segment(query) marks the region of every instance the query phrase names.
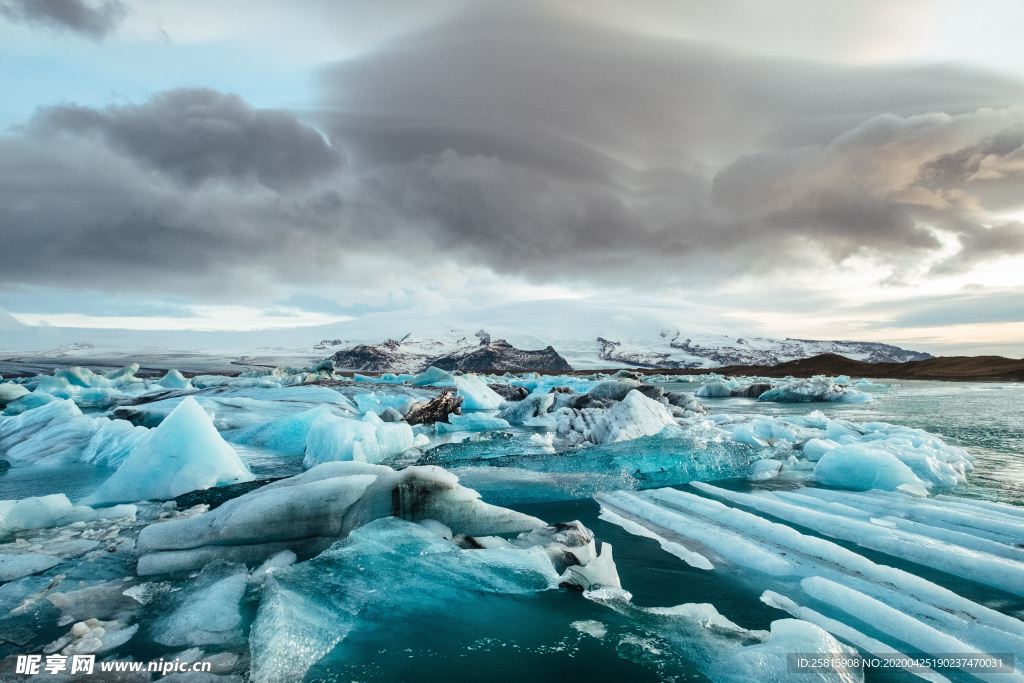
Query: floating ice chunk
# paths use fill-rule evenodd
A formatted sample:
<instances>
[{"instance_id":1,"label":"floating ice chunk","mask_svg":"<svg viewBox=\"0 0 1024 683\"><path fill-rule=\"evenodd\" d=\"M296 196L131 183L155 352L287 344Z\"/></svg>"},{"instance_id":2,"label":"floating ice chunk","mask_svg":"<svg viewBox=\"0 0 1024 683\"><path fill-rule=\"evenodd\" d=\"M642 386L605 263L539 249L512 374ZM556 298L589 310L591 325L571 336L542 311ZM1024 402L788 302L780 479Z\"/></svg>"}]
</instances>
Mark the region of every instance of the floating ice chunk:
<instances>
[{"instance_id":1,"label":"floating ice chunk","mask_svg":"<svg viewBox=\"0 0 1024 683\"><path fill-rule=\"evenodd\" d=\"M908 660L913 659L883 643L867 636L852 627L841 622L827 617L813 610L798 605L790 599L772 591L765 591L761 598L762 602L772 607L786 611L796 618L813 624L846 641L851 643L864 652L873 656ZM923 679L935 683L948 683L948 679L928 668L919 668L901 667Z\"/></svg>"},{"instance_id":2,"label":"floating ice chunk","mask_svg":"<svg viewBox=\"0 0 1024 683\"><path fill-rule=\"evenodd\" d=\"M748 478L753 481L757 481L769 479L778 476L782 468L783 464L781 461L772 459L765 459L753 463L751 469L751 473Z\"/></svg>"},{"instance_id":3,"label":"floating ice chunk","mask_svg":"<svg viewBox=\"0 0 1024 683\"><path fill-rule=\"evenodd\" d=\"M607 629L602 622L594 620L583 620L572 622L570 626L580 632L591 636L599 640L603 639L607 633Z\"/></svg>"},{"instance_id":4,"label":"floating ice chunk","mask_svg":"<svg viewBox=\"0 0 1024 683\"><path fill-rule=\"evenodd\" d=\"M24 386L11 382L0 383L0 405L5 405L14 401L30 393Z\"/></svg>"},{"instance_id":5,"label":"floating ice chunk","mask_svg":"<svg viewBox=\"0 0 1024 683\"><path fill-rule=\"evenodd\" d=\"M739 674L735 680L786 682L792 680L792 674L787 673L788 669L787 662L789 653L818 653L842 656L855 654L855 651L841 644L825 630L809 622L796 619L782 619L771 622L770 635L766 642L736 649L727 661L727 674ZM830 676L820 676L825 680L832 680L848 683L863 680L861 676L837 666L837 673Z\"/></svg>"},{"instance_id":6,"label":"floating ice chunk","mask_svg":"<svg viewBox=\"0 0 1024 683\"><path fill-rule=\"evenodd\" d=\"M282 541L320 536L335 537L341 534L344 514L377 478L375 474L354 474L321 480L313 478L297 481L287 486L271 484L229 501L210 512L194 517L147 526L140 534L137 546L141 552L159 550L181 550L213 545L239 545ZM363 468L351 468L357 472Z\"/></svg>"},{"instance_id":7,"label":"floating ice chunk","mask_svg":"<svg viewBox=\"0 0 1024 683\"><path fill-rule=\"evenodd\" d=\"M717 497L751 507L784 520L812 529L828 536L854 542L863 547L878 551L971 580L986 584L1017 595L1024 595L1024 555L1015 552L1016 557L1008 558L1005 553L997 555L978 549L984 546L972 540L966 539L973 549L942 540L918 527L910 527L925 533L915 533L907 529L896 529L896 519L889 526L872 519L852 519L834 512L842 512L842 506L834 505L831 513L821 509L810 509L793 503L802 498L810 502L816 500L805 496L782 496L766 492L755 495L721 489L707 484L694 482L692 486ZM951 542L956 536L946 535Z\"/></svg>"},{"instance_id":8,"label":"floating ice chunk","mask_svg":"<svg viewBox=\"0 0 1024 683\"><path fill-rule=\"evenodd\" d=\"M846 386L850 385L850 377L846 375L839 375L832 381L838 386Z\"/></svg>"},{"instance_id":9,"label":"floating ice chunk","mask_svg":"<svg viewBox=\"0 0 1024 683\"><path fill-rule=\"evenodd\" d=\"M454 533L470 536L484 536L505 533L527 531L545 526L540 519L481 501L477 492L459 485L457 476L437 466L413 466L397 472L385 467L359 501L348 510L342 524L342 534L365 525L377 518L393 515L416 522L426 519L436 520L450 528Z\"/></svg>"},{"instance_id":10,"label":"floating ice chunk","mask_svg":"<svg viewBox=\"0 0 1024 683\"><path fill-rule=\"evenodd\" d=\"M116 467L148 438L148 429L132 426L127 421L85 416L72 400L55 400L0 422L0 453L4 453L14 467L39 464L57 466L73 461L80 461L101 466Z\"/></svg>"},{"instance_id":11,"label":"floating ice chunk","mask_svg":"<svg viewBox=\"0 0 1024 683\"><path fill-rule=\"evenodd\" d=\"M621 588L621 584L612 555L612 545L602 542L600 555L584 565L569 566L559 580L561 584L571 586L585 591L594 590L602 587Z\"/></svg>"},{"instance_id":12,"label":"floating ice chunk","mask_svg":"<svg viewBox=\"0 0 1024 683\"><path fill-rule=\"evenodd\" d=\"M351 460L378 463L386 458L401 453L414 445L414 436L411 427L405 423L385 423L370 411L360 420L348 419L325 413L317 417L312 423L307 436L303 465L309 468L325 462Z\"/></svg>"},{"instance_id":13,"label":"floating ice chunk","mask_svg":"<svg viewBox=\"0 0 1024 683\"><path fill-rule=\"evenodd\" d=\"M49 555L31 553L27 554L0 554L0 582L10 581L46 570L62 562L60 558Z\"/></svg>"},{"instance_id":14,"label":"floating ice chunk","mask_svg":"<svg viewBox=\"0 0 1024 683\"><path fill-rule=\"evenodd\" d=\"M634 535L650 538L657 541L663 550L681 559L688 565L699 569L710 570L714 569L714 565L704 556L691 550L681 543L670 540L631 520L617 514L606 507L602 506L599 518L617 525Z\"/></svg>"},{"instance_id":15,"label":"floating ice chunk","mask_svg":"<svg viewBox=\"0 0 1024 683\"><path fill-rule=\"evenodd\" d=\"M379 416L390 407L395 410L403 416L416 402L415 398L401 394L394 395L372 393L368 394L355 395L354 400L360 413L364 414L371 412Z\"/></svg>"},{"instance_id":16,"label":"floating ice chunk","mask_svg":"<svg viewBox=\"0 0 1024 683\"><path fill-rule=\"evenodd\" d=\"M666 528L698 544L697 548L717 565L730 562L761 574L757 579L757 587L788 590L789 577L821 576L854 588L918 620L931 625L984 652L1014 652L1024 650L1024 625L1019 620L981 605L906 571L875 563L856 553L824 539L803 535L795 529L707 499L671 489L662 489L637 493L620 492L595 496L602 505L621 515L624 510L638 523L656 532Z\"/></svg>"},{"instance_id":17,"label":"floating ice chunk","mask_svg":"<svg viewBox=\"0 0 1024 683\"><path fill-rule=\"evenodd\" d=\"M224 435L227 440L233 443L270 449L284 455L298 456L305 453L307 438L312 424L319 416L332 414L328 406L322 405L315 408L293 415L233 431Z\"/></svg>"},{"instance_id":18,"label":"floating ice chunk","mask_svg":"<svg viewBox=\"0 0 1024 683\"><path fill-rule=\"evenodd\" d=\"M510 425L508 421L494 416L478 413L472 413L461 415L449 414L448 423L440 422L435 423L435 430L438 435L459 431L474 432L508 429Z\"/></svg>"},{"instance_id":19,"label":"floating ice chunk","mask_svg":"<svg viewBox=\"0 0 1024 683\"><path fill-rule=\"evenodd\" d=\"M698 388L694 395L698 397L730 397L734 388L735 380L730 380L730 383L722 382L718 381L710 382Z\"/></svg>"},{"instance_id":20,"label":"floating ice chunk","mask_svg":"<svg viewBox=\"0 0 1024 683\"><path fill-rule=\"evenodd\" d=\"M866 378L861 378L852 383L855 386L872 386L875 384Z\"/></svg>"},{"instance_id":21,"label":"floating ice chunk","mask_svg":"<svg viewBox=\"0 0 1024 683\"><path fill-rule=\"evenodd\" d=\"M821 577L810 577L801 581L801 586L807 594L869 623L875 628L927 654L958 653L980 654L975 648L869 596L850 588Z\"/></svg>"},{"instance_id":22,"label":"floating ice chunk","mask_svg":"<svg viewBox=\"0 0 1024 683\"><path fill-rule=\"evenodd\" d=\"M803 454L806 459L813 462L817 462L827 452L832 449L839 447L838 443L829 439L812 438L803 444Z\"/></svg>"},{"instance_id":23,"label":"floating ice chunk","mask_svg":"<svg viewBox=\"0 0 1024 683\"><path fill-rule=\"evenodd\" d=\"M546 415L548 411L554 403L555 397L551 394L532 394L496 415L497 417L505 420L512 425L522 425L530 419Z\"/></svg>"},{"instance_id":24,"label":"floating ice chunk","mask_svg":"<svg viewBox=\"0 0 1024 683\"><path fill-rule=\"evenodd\" d=\"M408 383L414 386L423 386L432 385L436 386L447 385L449 386L454 385L454 377L449 373L432 366L425 371L414 376Z\"/></svg>"},{"instance_id":25,"label":"floating ice chunk","mask_svg":"<svg viewBox=\"0 0 1024 683\"><path fill-rule=\"evenodd\" d=\"M134 376L140 368L139 363L133 363L129 365L116 370L113 370L103 375L106 379L114 381L121 380L135 380Z\"/></svg>"},{"instance_id":26,"label":"floating ice chunk","mask_svg":"<svg viewBox=\"0 0 1024 683\"><path fill-rule=\"evenodd\" d=\"M88 619L75 623L67 634L43 648L44 653L49 654L59 651L66 656L86 654L99 654L110 651L122 645L132 638L139 629L138 625L127 626L116 620L104 621L94 618Z\"/></svg>"},{"instance_id":27,"label":"floating ice chunk","mask_svg":"<svg viewBox=\"0 0 1024 683\"><path fill-rule=\"evenodd\" d=\"M330 546L334 538L313 537L286 541L237 545L205 546L184 550L174 550L149 552L141 556L138 563L137 572L141 577L202 568L216 561L240 563L250 566L256 566L264 562L269 558L286 551L305 557L315 556Z\"/></svg>"},{"instance_id":28,"label":"floating ice chunk","mask_svg":"<svg viewBox=\"0 0 1024 683\"><path fill-rule=\"evenodd\" d=\"M419 525L388 516L359 529L316 558L270 575L250 637L253 660L251 683L289 683L302 680L309 668L349 635L359 631L361 625L374 623L374 615L387 614L390 623L399 623L413 613L447 609L476 595L499 594L524 595L556 587L558 579L545 552L538 547L527 549L463 550Z\"/></svg>"},{"instance_id":29,"label":"floating ice chunk","mask_svg":"<svg viewBox=\"0 0 1024 683\"><path fill-rule=\"evenodd\" d=\"M117 468L136 450L142 447L151 436L151 430L141 427L137 427L124 420L112 420L105 418L93 418L93 426L97 428L77 459L81 462L101 467Z\"/></svg>"},{"instance_id":30,"label":"floating ice chunk","mask_svg":"<svg viewBox=\"0 0 1024 683\"><path fill-rule=\"evenodd\" d=\"M456 476L436 467L410 467L398 472L384 466L348 461L325 463L295 477L276 482L225 503L215 510L196 517L150 525L143 530L138 539L138 549L145 553L138 563L140 576L199 567L215 558L257 563L287 548L301 555L317 554L334 540L380 517L396 515L412 521L434 520L457 533L477 536L528 530L544 526L542 520L481 502L476 492L458 485Z\"/></svg>"},{"instance_id":31,"label":"floating ice chunk","mask_svg":"<svg viewBox=\"0 0 1024 683\"><path fill-rule=\"evenodd\" d=\"M254 478L235 452L219 435L208 416L193 398L187 396L149 436L145 444L131 454L111 477L82 502L90 505L151 499L166 500L190 491L246 481L250 481Z\"/></svg>"},{"instance_id":32,"label":"floating ice chunk","mask_svg":"<svg viewBox=\"0 0 1024 683\"><path fill-rule=\"evenodd\" d=\"M600 398L618 401L622 400L631 391L640 386L640 381L629 378L618 379L601 382L595 385L587 391L588 395L595 398Z\"/></svg>"},{"instance_id":33,"label":"floating ice chunk","mask_svg":"<svg viewBox=\"0 0 1024 683\"><path fill-rule=\"evenodd\" d=\"M759 401L766 402L794 403L817 402L829 402L860 403L870 401L871 395L843 386L837 385L832 379L818 376L808 379L796 379L765 392L759 397Z\"/></svg>"},{"instance_id":34,"label":"floating ice chunk","mask_svg":"<svg viewBox=\"0 0 1024 683\"><path fill-rule=\"evenodd\" d=\"M169 389L191 390L193 387L189 379L185 378L177 369L170 369L158 382L160 386Z\"/></svg>"},{"instance_id":35,"label":"floating ice chunk","mask_svg":"<svg viewBox=\"0 0 1024 683\"><path fill-rule=\"evenodd\" d=\"M436 520L430 519L423 519L416 523L436 534L440 537L450 541L453 539L454 535L450 528Z\"/></svg>"},{"instance_id":36,"label":"floating ice chunk","mask_svg":"<svg viewBox=\"0 0 1024 683\"><path fill-rule=\"evenodd\" d=\"M244 566L215 564L204 569L196 580L197 585L172 613L158 621L154 627L156 642L170 646L228 645L242 642L240 628L242 621L240 605L248 581L248 574Z\"/></svg>"},{"instance_id":37,"label":"floating ice chunk","mask_svg":"<svg viewBox=\"0 0 1024 683\"><path fill-rule=\"evenodd\" d=\"M136 512L136 505L122 505L96 510L86 506L73 506L65 494L54 494L46 496L14 500L0 501L0 538L28 529L40 529L61 526L78 522L86 522L101 519L111 519L134 516Z\"/></svg>"},{"instance_id":38,"label":"floating ice chunk","mask_svg":"<svg viewBox=\"0 0 1024 683\"><path fill-rule=\"evenodd\" d=\"M926 484L919 479L911 469L891 453L860 444L850 444L829 450L820 457L814 470L815 478L821 483L860 490L879 489L892 491L905 484L927 488Z\"/></svg>"},{"instance_id":39,"label":"floating ice chunk","mask_svg":"<svg viewBox=\"0 0 1024 683\"><path fill-rule=\"evenodd\" d=\"M464 401L462 406L464 410L491 410L500 408L504 402L503 398L487 386L488 385L475 374L454 377L455 384L458 389L458 395L463 397Z\"/></svg>"},{"instance_id":40,"label":"floating ice chunk","mask_svg":"<svg viewBox=\"0 0 1024 683\"><path fill-rule=\"evenodd\" d=\"M36 390L9 403L2 413L4 415L19 415L29 410L51 403L60 399L42 391Z\"/></svg>"},{"instance_id":41,"label":"floating ice chunk","mask_svg":"<svg viewBox=\"0 0 1024 683\"><path fill-rule=\"evenodd\" d=\"M666 426L675 424L674 418L664 405L652 400L635 390L631 390L621 401L610 408L594 425L590 432L590 438L594 444L604 444L630 440L659 433Z\"/></svg>"}]
</instances>

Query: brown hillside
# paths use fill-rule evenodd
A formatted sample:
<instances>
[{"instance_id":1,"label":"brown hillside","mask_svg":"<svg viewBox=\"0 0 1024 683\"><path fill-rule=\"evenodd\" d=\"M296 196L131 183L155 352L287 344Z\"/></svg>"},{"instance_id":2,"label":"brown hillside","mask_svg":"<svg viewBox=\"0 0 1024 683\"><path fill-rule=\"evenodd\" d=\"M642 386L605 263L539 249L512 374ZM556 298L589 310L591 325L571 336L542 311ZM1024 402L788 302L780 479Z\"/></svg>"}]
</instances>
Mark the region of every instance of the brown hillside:
<instances>
[{"instance_id":1,"label":"brown hillside","mask_svg":"<svg viewBox=\"0 0 1024 683\"><path fill-rule=\"evenodd\" d=\"M757 375L769 377L808 377L821 374L832 376L843 375L875 378L962 381L1024 381L1024 360L991 356L939 357L925 360L900 363L868 363L833 354L824 354L819 356L791 361L774 366L730 366L717 369L713 371L723 375ZM700 374L707 370L679 370L643 371L647 373L680 374Z\"/></svg>"}]
</instances>

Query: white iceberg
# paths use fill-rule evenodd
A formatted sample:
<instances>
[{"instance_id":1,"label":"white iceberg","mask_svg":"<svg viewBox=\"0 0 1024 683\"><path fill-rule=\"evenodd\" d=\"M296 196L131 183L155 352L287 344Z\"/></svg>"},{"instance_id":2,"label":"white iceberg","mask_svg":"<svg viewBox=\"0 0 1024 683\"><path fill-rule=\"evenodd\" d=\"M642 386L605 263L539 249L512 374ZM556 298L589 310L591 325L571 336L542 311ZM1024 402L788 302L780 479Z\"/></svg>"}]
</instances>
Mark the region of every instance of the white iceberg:
<instances>
[{"instance_id":1,"label":"white iceberg","mask_svg":"<svg viewBox=\"0 0 1024 683\"><path fill-rule=\"evenodd\" d=\"M233 449L222 438L205 412L193 398L187 396L149 436L145 444L131 454L111 477L81 503L89 505L145 500L149 499L166 500L190 491L221 485L250 481L254 478Z\"/></svg>"},{"instance_id":2,"label":"white iceberg","mask_svg":"<svg viewBox=\"0 0 1024 683\"><path fill-rule=\"evenodd\" d=\"M388 423L383 421L372 412L368 412L359 421L325 413L313 420L307 435L303 465L308 468L327 462L352 460L378 464L388 457L400 454L414 445L414 435L411 427L405 423Z\"/></svg>"},{"instance_id":3,"label":"white iceberg","mask_svg":"<svg viewBox=\"0 0 1024 683\"><path fill-rule=\"evenodd\" d=\"M465 410L491 410L500 408L504 404L504 399L494 391L488 387L486 383L474 374L461 375L454 378L455 384L458 389L458 395L464 399L461 407Z\"/></svg>"}]
</instances>

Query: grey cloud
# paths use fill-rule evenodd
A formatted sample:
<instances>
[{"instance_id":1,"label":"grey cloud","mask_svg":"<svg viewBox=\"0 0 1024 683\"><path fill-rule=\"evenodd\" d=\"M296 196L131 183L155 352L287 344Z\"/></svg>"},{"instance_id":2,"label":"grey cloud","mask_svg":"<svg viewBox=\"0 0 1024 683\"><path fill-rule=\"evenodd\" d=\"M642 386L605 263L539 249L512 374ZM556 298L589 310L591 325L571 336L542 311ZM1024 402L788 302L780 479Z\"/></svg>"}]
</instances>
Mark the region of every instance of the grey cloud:
<instances>
[{"instance_id":1,"label":"grey cloud","mask_svg":"<svg viewBox=\"0 0 1024 683\"><path fill-rule=\"evenodd\" d=\"M32 124L32 133L45 136L67 133L101 136L110 147L139 159L192 187L212 178L245 178L252 175L263 185L276 189L301 184L334 171L341 163L339 155L315 130L298 122L292 113L255 109L238 96L209 89L179 89L155 95L143 105L110 106L102 111L68 104L39 110Z\"/></svg>"},{"instance_id":2,"label":"grey cloud","mask_svg":"<svg viewBox=\"0 0 1024 683\"><path fill-rule=\"evenodd\" d=\"M103 0L99 2L88 2L84 0L0 0L0 15L12 22L35 24L80 34L98 40L113 32L127 14L125 6L119 0Z\"/></svg>"},{"instance_id":3,"label":"grey cloud","mask_svg":"<svg viewBox=\"0 0 1024 683\"><path fill-rule=\"evenodd\" d=\"M602 277L636 278L638 264L653 260L658 277L679 277L677 266L696 268L709 254L742 256L730 262L738 269L763 268L765 256L794 258L810 242L837 260L862 251L883 259L925 253L941 245L926 222L947 220L935 206L954 197L935 182L918 183L921 166L1023 120L962 122L976 111L1024 102L1024 85L1017 80L955 67L850 67L744 56L705 45L613 31L506 3L404 40L376 54L337 65L324 73L324 119L335 143L345 148L366 193L363 198L386 214L390 233L411 225L415 234L506 271L581 273L600 265Z\"/></svg>"},{"instance_id":4,"label":"grey cloud","mask_svg":"<svg viewBox=\"0 0 1024 683\"><path fill-rule=\"evenodd\" d=\"M1006 77L951 67L849 67L743 55L706 45L605 29L530 6L501 3L324 70L320 123L330 142L289 113L255 109L236 97L205 89L161 93L142 104L94 109L69 105L44 109L22 130L0 139L0 280L117 287L186 288L216 297L225 281L245 295L273 277L300 284L347 276L340 265L348 257L389 255L398 270L441 259L546 281L592 281L645 288L652 283L702 285L729 276L828 263L860 252L897 265L938 250L934 229L962 236L962 267L1020 249L1016 228L985 228L985 197L974 192L979 185L1021 188L1013 141L1024 121L1024 84ZM977 178L978 153L1000 178Z\"/></svg>"}]
</instances>

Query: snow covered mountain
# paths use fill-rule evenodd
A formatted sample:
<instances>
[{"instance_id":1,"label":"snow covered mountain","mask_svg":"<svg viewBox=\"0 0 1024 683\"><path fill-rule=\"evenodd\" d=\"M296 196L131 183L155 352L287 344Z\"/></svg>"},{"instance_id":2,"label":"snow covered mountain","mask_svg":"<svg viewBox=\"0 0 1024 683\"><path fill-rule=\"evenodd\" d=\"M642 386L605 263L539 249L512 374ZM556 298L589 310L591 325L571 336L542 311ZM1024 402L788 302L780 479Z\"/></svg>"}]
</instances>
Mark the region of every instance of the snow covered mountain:
<instances>
[{"instance_id":1,"label":"snow covered mountain","mask_svg":"<svg viewBox=\"0 0 1024 683\"><path fill-rule=\"evenodd\" d=\"M713 368L731 365L773 365L791 360L829 353L867 362L900 362L931 358L929 354L873 342L837 341L729 337L722 335L685 336L675 330L665 330L649 337L620 341L599 336L592 340L565 338L538 339L532 335L522 335L515 345L503 340L492 341L485 329L473 334L451 328L427 335L408 334L400 338L373 343L366 340L324 340L313 348L320 351L331 351L338 369L384 372L419 372L431 365L450 370L558 370L630 366L648 368ZM542 351L524 351L516 346L536 347L550 341Z\"/></svg>"},{"instance_id":2,"label":"snow covered mountain","mask_svg":"<svg viewBox=\"0 0 1024 683\"><path fill-rule=\"evenodd\" d=\"M3 360L35 363L48 372L56 365L74 364L119 366L136 360L148 367L224 372L246 366L304 365L345 352L337 366L366 371L411 372L428 362L450 364L451 369L480 369L481 364L499 362L498 367L558 370L562 358L574 369L621 367L679 368L684 367L712 368L736 364L774 364L830 352L870 363L926 359L930 355L879 342L821 341L763 336L754 325L722 317L714 308L689 305L668 310L641 304L627 305L591 300L562 299L521 302L455 311L435 311L416 308L375 313L328 325L259 330L220 331L65 328L23 325L12 317L0 315L0 375L16 370L3 368ZM508 348L490 340L505 340ZM524 356L525 350L541 355Z\"/></svg>"},{"instance_id":3,"label":"snow covered mountain","mask_svg":"<svg viewBox=\"0 0 1024 683\"><path fill-rule=\"evenodd\" d=\"M758 337L688 337L677 331L663 331L647 344L625 344L613 340L598 338L601 348L598 358L613 364L656 368L719 367L733 365L774 365L784 362L829 353L871 363L888 362L903 362L931 358L931 354L906 350L896 346L874 342L802 340L789 338L782 340Z\"/></svg>"}]
</instances>

